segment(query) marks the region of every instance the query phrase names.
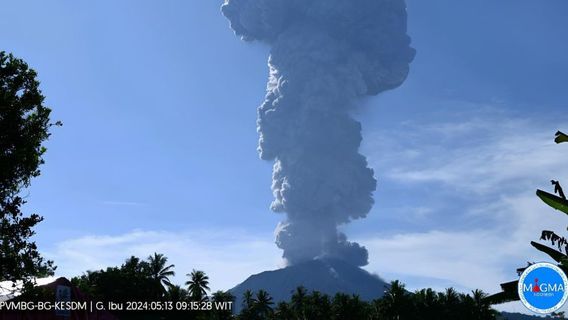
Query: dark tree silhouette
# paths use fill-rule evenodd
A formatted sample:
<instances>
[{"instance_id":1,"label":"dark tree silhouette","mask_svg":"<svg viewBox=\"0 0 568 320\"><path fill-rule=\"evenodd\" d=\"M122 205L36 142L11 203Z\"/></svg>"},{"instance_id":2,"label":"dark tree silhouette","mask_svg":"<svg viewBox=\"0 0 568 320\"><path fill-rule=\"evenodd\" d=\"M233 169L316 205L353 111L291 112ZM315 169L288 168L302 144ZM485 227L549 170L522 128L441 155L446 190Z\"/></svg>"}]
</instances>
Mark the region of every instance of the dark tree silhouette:
<instances>
[{"instance_id":1,"label":"dark tree silhouette","mask_svg":"<svg viewBox=\"0 0 568 320\"><path fill-rule=\"evenodd\" d=\"M44 219L36 213L26 217L21 211L21 207L25 202L19 195L23 188L28 187L32 178L40 175L39 166L45 162L42 157L46 150L43 144L49 137L50 117L51 110L43 104L44 98L40 90L36 72L28 67L24 61L0 50L0 281L14 281L21 280L30 284L34 277L49 275L53 273L54 267L52 261L45 261L39 253L36 244L30 239L34 234L33 228ZM59 121L53 125L62 125Z\"/></svg>"},{"instance_id":2,"label":"dark tree silhouette","mask_svg":"<svg viewBox=\"0 0 568 320\"><path fill-rule=\"evenodd\" d=\"M247 290L243 293L242 302L242 308L241 313L239 317L241 319L252 319L255 317L254 310L254 306L256 302L256 300L254 296L254 294L251 290Z\"/></svg>"},{"instance_id":3,"label":"dark tree silhouette","mask_svg":"<svg viewBox=\"0 0 568 320\"><path fill-rule=\"evenodd\" d=\"M485 293L479 290L472 291L471 295L460 293L451 288L439 294L431 289L425 289L412 293L407 291L402 283L394 280L388 287L383 297L370 302L361 300L357 295L338 293L330 301L330 297L315 290L310 293L303 287L296 288L290 301L282 301L277 304L273 312L266 314L255 312L248 312L262 301L263 290L258 291L256 295L248 290L243 296L243 308L237 319L250 320L264 319L287 320L305 320L318 319L341 320L361 319L376 320L432 320L449 319L472 320L492 320L496 319L497 312L493 310L487 301Z\"/></svg>"},{"instance_id":4,"label":"dark tree silhouette","mask_svg":"<svg viewBox=\"0 0 568 320\"><path fill-rule=\"evenodd\" d=\"M274 304L273 299L265 290L259 290L256 295L256 300L253 307L254 312L258 318L262 319L266 319L271 315L273 311L272 306Z\"/></svg>"},{"instance_id":5,"label":"dark tree silhouette","mask_svg":"<svg viewBox=\"0 0 568 320\"><path fill-rule=\"evenodd\" d=\"M207 299L207 291L209 291L209 279L207 275L202 271L194 270L189 274L186 275L191 278L184 284L188 285L188 289L190 293L190 296L193 301L203 301Z\"/></svg>"},{"instance_id":6,"label":"dark tree silhouette","mask_svg":"<svg viewBox=\"0 0 568 320\"><path fill-rule=\"evenodd\" d=\"M387 319L401 319L406 317L410 307L410 298L409 294L406 290L404 284L397 280L390 283L388 290L386 290L383 298L384 304L384 309Z\"/></svg>"},{"instance_id":7,"label":"dark tree silhouette","mask_svg":"<svg viewBox=\"0 0 568 320\"><path fill-rule=\"evenodd\" d=\"M173 264L166 266L168 260L169 259L162 254L155 253L148 257L148 267L151 278L154 280L162 293L166 291L165 287L168 287L172 285L169 278L175 276L173 269L176 266Z\"/></svg>"},{"instance_id":8,"label":"dark tree silhouette","mask_svg":"<svg viewBox=\"0 0 568 320\"><path fill-rule=\"evenodd\" d=\"M152 301L156 299L156 289L155 282L151 277L148 271L147 262L143 261L136 257L132 256L125 261L120 267L109 267L105 270L93 271L88 272L82 276L71 279L71 282L77 286L83 291L90 294L94 298L98 300L105 301L125 302L128 301Z\"/></svg>"},{"instance_id":9,"label":"dark tree silhouette","mask_svg":"<svg viewBox=\"0 0 568 320\"><path fill-rule=\"evenodd\" d=\"M228 291L217 291L212 294L211 300L215 303L219 303L234 302L236 298ZM228 309L217 308L213 310L211 317L214 320L220 320L231 319L233 318L232 311Z\"/></svg>"},{"instance_id":10,"label":"dark tree silhouette","mask_svg":"<svg viewBox=\"0 0 568 320\"><path fill-rule=\"evenodd\" d=\"M291 298L291 306L295 313L303 318L305 318L305 306L307 302L307 291L305 287L301 286L297 287L293 294Z\"/></svg>"},{"instance_id":11,"label":"dark tree silhouette","mask_svg":"<svg viewBox=\"0 0 568 320\"><path fill-rule=\"evenodd\" d=\"M294 312L290 307L289 303L285 302L279 302L274 312L273 318L276 320L282 320L295 319L294 316Z\"/></svg>"},{"instance_id":12,"label":"dark tree silhouette","mask_svg":"<svg viewBox=\"0 0 568 320\"><path fill-rule=\"evenodd\" d=\"M189 292L185 289L183 288L179 285L169 285L165 296L166 300L174 302L183 301L187 301L189 298Z\"/></svg>"},{"instance_id":13,"label":"dark tree silhouette","mask_svg":"<svg viewBox=\"0 0 568 320\"><path fill-rule=\"evenodd\" d=\"M289 301L280 301L276 305L268 292L264 290L252 291L247 289L241 298L242 308L239 314L235 315L228 309L219 308L220 304L228 306L222 302L236 301L231 292L217 291L211 295L211 301L205 301L209 285L208 278L203 271L192 270L187 290L177 285L170 284L163 298L168 302L172 302L176 305L182 305L200 301L206 305L211 303L211 310L192 311L179 309L157 312L138 312L114 311L120 319L140 319L153 320L180 319L225 320L233 319L250 320L310 320L314 319L339 320L365 319L372 320L430 320L449 319L472 320L495 320L496 313L491 307L482 291L476 290L470 295L458 293L452 287L441 293L437 293L431 289L424 289L411 294L399 280L391 282L382 298L369 302L361 300L359 296L338 293L332 298L317 291L308 292L304 287L299 287L294 290ZM119 267L110 267L105 270L90 272L72 280L74 284L97 300L118 302L129 301L155 301L153 288L157 278L150 270L149 266L156 260L166 261L161 254L155 254L144 261L134 256L129 258Z\"/></svg>"}]
</instances>

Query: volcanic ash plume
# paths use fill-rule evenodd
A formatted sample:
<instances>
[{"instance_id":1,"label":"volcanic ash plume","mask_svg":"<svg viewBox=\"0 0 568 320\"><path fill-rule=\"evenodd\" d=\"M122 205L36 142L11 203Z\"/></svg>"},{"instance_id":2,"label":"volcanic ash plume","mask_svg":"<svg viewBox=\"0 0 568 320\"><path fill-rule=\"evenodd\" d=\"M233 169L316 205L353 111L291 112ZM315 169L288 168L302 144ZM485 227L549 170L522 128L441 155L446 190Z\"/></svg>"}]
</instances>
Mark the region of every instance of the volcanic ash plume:
<instances>
[{"instance_id":1,"label":"volcanic ash plume","mask_svg":"<svg viewBox=\"0 0 568 320\"><path fill-rule=\"evenodd\" d=\"M337 230L337 226L366 216L374 203L372 192L377 188L372 169L368 168L366 158L357 152L362 139L360 123L350 116L349 111L359 98L395 88L406 79L415 52L406 33L406 6L404 0L226 0L221 12L228 18L235 33L248 41L258 40L271 45L269 64L270 72L265 102L258 109L259 152L262 159L274 161L272 190L275 198L271 206L273 211L286 213L286 220L277 227L276 243L283 251L283 257L291 264L324 257L341 259L353 265L362 266L368 263L368 251L356 243L347 241L346 236Z\"/></svg>"}]
</instances>

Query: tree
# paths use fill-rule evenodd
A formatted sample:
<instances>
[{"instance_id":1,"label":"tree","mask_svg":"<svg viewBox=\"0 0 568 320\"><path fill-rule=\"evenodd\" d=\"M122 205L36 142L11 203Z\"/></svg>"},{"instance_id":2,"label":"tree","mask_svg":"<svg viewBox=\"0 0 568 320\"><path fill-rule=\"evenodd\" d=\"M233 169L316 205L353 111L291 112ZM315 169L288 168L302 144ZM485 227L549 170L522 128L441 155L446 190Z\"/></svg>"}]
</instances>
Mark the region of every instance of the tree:
<instances>
[{"instance_id":1,"label":"tree","mask_svg":"<svg viewBox=\"0 0 568 320\"><path fill-rule=\"evenodd\" d=\"M284 320L295 319L293 310L291 309L289 304L283 301L282 301L278 303L276 308L274 312L274 319L280 320ZM321 318L319 319L323 319L325 318Z\"/></svg>"},{"instance_id":2,"label":"tree","mask_svg":"<svg viewBox=\"0 0 568 320\"><path fill-rule=\"evenodd\" d=\"M166 297L168 301L176 302L183 301L187 301L189 297L189 292L185 289L178 285L171 285L170 287L169 285L166 293Z\"/></svg>"},{"instance_id":3,"label":"tree","mask_svg":"<svg viewBox=\"0 0 568 320\"><path fill-rule=\"evenodd\" d=\"M529 242L533 247L546 254L551 258L558 263L558 267L568 274L568 240L564 237L557 235L554 231L544 230L541 233L540 240L550 241L553 247L548 246L534 241ZM537 189L536 195L545 203L554 209L564 213L568 215L568 202L559 181L553 179L551 182L554 187L554 193L550 193L539 189ZM518 281L513 281L501 284L502 292L494 294L485 298L490 304L498 304L511 301L516 301L520 300L517 289ZM555 142L558 144L568 142L568 136L558 130L555 135ZM526 270L526 267L516 269L519 274Z\"/></svg>"},{"instance_id":4,"label":"tree","mask_svg":"<svg viewBox=\"0 0 568 320\"><path fill-rule=\"evenodd\" d=\"M305 314L308 319L327 319L331 318L331 304L329 296L325 294L322 294L318 291L312 291L311 295L307 297L308 302L305 308Z\"/></svg>"},{"instance_id":5,"label":"tree","mask_svg":"<svg viewBox=\"0 0 568 320\"><path fill-rule=\"evenodd\" d=\"M391 282L387 291L386 290L383 298L384 304L384 310L386 313L386 319L406 319L405 315L409 313L411 304L410 301L411 298L409 294L406 290L404 284L397 280Z\"/></svg>"},{"instance_id":6,"label":"tree","mask_svg":"<svg viewBox=\"0 0 568 320\"><path fill-rule=\"evenodd\" d=\"M248 289L243 293L242 302L242 308L239 317L239 319L250 319L254 318L254 306L256 302L256 300L254 296L254 293L249 289Z\"/></svg>"},{"instance_id":7,"label":"tree","mask_svg":"<svg viewBox=\"0 0 568 320\"><path fill-rule=\"evenodd\" d=\"M202 271L194 270L189 274L186 275L191 278L185 283L188 287L191 297L192 301L202 301L207 299L207 291L209 291L209 279L207 275Z\"/></svg>"},{"instance_id":8,"label":"tree","mask_svg":"<svg viewBox=\"0 0 568 320\"><path fill-rule=\"evenodd\" d=\"M296 314L299 318L306 318L305 313L305 306L307 302L307 291L305 287L299 285L293 293L291 299L291 305L292 309Z\"/></svg>"},{"instance_id":9,"label":"tree","mask_svg":"<svg viewBox=\"0 0 568 320\"><path fill-rule=\"evenodd\" d=\"M39 166L45 162L42 157L47 149L42 145L50 137L49 128L53 125L61 125L60 121L50 124L50 116L51 110L43 104L44 97L39 89L36 72L28 67L24 61L2 51L0 55L0 281L13 281L21 280L29 284L36 277L52 275L55 268L52 261L46 261L41 256L35 243L29 239L36 233L32 229L44 219L36 213L26 217L20 210L25 201L19 195L22 189L29 187L31 179L40 175Z\"/></svg>"},{"instance_id":10,"label":"tree","mask_svg":"<svg viewBox=\"0 0 568 320\"><path fill-rule=\"evenodd\" d=\"M123 302L130 301L155 301L156 297L156 292L155 281L148 271L148 262L142 260L135 256L131 256L119 267L109 267L105 270L91 271L79 277L74 277L71 282L85 292L90 294L94 298L103 301Z\"/></svg>"},{"instance_id":11,"label":"tree","mask_svg":"<svg viewBox=\"0 0 568 320\"><path fill-rule=\"evenodd\" d=\"M441 314L441 302L439 301L439 297L434 290L429 288L418 291L414 294L414 299L415 309L422 310L421 313L424 319L434 319Z\"/></svg>"},{"instance_id":12,"label":"tree","mask_svg":"<svg viewBox=\"0 0 568 320\"><path fill-rule=\"evenodd\" d=\"M472 290L473 308L473 319L477 320L490 319L494 319L496 316L496 311L492 309L490 303L486 299L488 295L481 290Z\"/></svg>"},{"instance_id":13,"label":"tree","mask_svg":"<svg viewBox=\"0 0 568 320\"><path fill-rule=\"evenodd\" d=\"M172 269L176 266L173 264L166 266L168 258L161 254L155 253L148 257L148 270L152 279L154 280L162 293L166 290L164 286L168 287L172 285L169 279L169 277L175 276L175 273Z\"/></svg>"},{"instance_id":14,"label":"tree","mask_svg":"<svg viewBox=\"0 0 568 320\"><path fill-rule=\"evenodd\" d=\"M267 291L260 289L256 294L256 301L253 308L255 313L259 319L264 319L268 318L268 316L272 314L273 310L272 309L272 305L274 304L273 299L268 293Z\"/></svg>"},{"instance_id":15,"label":"tree","mask_svg":"<svg viewBox=\"0 0 568 320\"><path fill-rule=\"evenodd\" d=\"M212 301L215 303L229 303L230 301L232 307L232 303L235 301L235 297L228 291L217 291L212 294ZM232 310L228 309L218 308L214 308L212 314L212 319L217 320L232 319Z\"/></svg>"}]
</instances>

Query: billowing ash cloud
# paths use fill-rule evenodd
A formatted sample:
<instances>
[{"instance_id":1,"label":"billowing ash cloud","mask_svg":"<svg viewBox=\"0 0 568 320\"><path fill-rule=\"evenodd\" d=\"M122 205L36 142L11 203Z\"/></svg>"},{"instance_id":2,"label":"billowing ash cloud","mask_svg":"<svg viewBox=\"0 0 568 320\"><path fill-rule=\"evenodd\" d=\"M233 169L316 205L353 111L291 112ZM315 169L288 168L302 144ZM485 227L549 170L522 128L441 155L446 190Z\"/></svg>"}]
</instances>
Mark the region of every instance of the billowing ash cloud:
<instances>
[{"instance_id":1,"label":"billowing ash cloud","mask_svg":"<svg viewBox=\"0 0 568 320\"><path fill-rule=\"evenodd\" d=\"M289 263L293 264L320 257L338 258L359 266L368 264L368 251L356 243L347 241L346 236L337 230L337 226L366 216L374 203L372 193L376 188L376 181L366 159L358 151L362 139L360 123L354 120L349 113L359 98L397 87L406 79L415 52L406 33L406 6L404 0L226 0L221 12L229 19L235 33L248 41L259 40L272 46L269 61L270 72L265 102L258 109L259 152L262 159L275 161L272 187L275 198L271 207L275 212L286 212L286 220L278 225L276 243Z\"/></svg>"}]
</instances>

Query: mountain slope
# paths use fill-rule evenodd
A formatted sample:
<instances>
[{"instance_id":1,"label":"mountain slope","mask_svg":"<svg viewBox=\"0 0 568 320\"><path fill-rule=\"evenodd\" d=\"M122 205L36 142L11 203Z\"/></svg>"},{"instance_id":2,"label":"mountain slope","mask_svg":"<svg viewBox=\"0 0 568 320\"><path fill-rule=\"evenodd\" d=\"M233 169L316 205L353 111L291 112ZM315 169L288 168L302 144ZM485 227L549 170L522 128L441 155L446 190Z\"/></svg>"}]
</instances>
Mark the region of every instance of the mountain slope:
<instances>
[{"instance_id":1,"label":"mountain slope","mask_svg":"<svg viewBox=\"0 0 568 320\"><path fill-rule=\"evenodd\" d=\"M350 294L357 294L361 299L369 301L382 296L385 289L386 283L377 276L373 275L362 269L339 260L332 260L315 260L271 271L267 271L251 276L242 283L230 290L236 298L236 310L240 310L241 306L242 295L247 289L255 292L261 289L265 290L273 297L275 302L290 300L293 291L299 286L303 286L310 291L315 290L332 296L339 292Z\"/></svg>"}]
</instances>

